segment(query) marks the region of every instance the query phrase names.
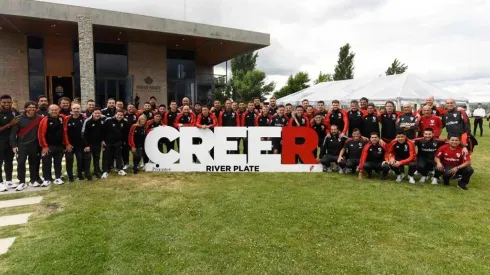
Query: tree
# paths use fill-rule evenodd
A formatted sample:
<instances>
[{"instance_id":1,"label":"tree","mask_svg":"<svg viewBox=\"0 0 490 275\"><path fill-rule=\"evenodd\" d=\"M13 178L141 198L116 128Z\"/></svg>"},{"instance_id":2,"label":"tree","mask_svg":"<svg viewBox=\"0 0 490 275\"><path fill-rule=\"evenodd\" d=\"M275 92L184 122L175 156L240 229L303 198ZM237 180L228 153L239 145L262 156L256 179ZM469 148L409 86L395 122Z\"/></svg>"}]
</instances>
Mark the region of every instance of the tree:
<instances>
[{"instance_id":1,"label":"tree","mask_svg":"<svg viewBox=\"0 0 490 275\"><path fill-rule=\"evenodd\" d=\"M400 62L396 57L395 59L391 65L387 70L385 73L387 74L385 75L390 75L401 74L405 72L408 68L408 66L403 63L402 65Z\"/></svg>"},{"instance_id":2,"label":"tree","mask_svg":"<svg viewBox=\"0 0 490 275\"><path fill-rule=\"evenodd\" d=\"M232 76L228 83L226 94L231 95L234 100L238 100L247 101L251 100L255 97L259 97L263 100L265 100L265 96L271 93L275 87L275 83L273 82L265 83L266 76L264 72L256 69L256 61L258 57L258 53L254 52L250 52L239 56L231 60L231 66Z\"/></svg>"},{"instance_id":3,"label":"tree","mask_svg":"<svg viewBox=\"0 0 490 275\"><path fill-rule=\"evenodd\" d=\"M298 72L297 74L289 76L286 85L276 92L274 94L275 97L278 98L286 96L310 87L309 82L311 81L307 72Z\"/></svg>"},{"instance_id":4,"label":"tree","mask_svg":"<svg viewBox=\"0 0 490 275\"><path fill-rule=\"evenodd\" d=\"M321 72L320 72L318 77L314 82L315 85L320 83L325 82L333 81L333 77L332 74L328 73L324 74Z\"/></svg>"},{"instance_id":5,"label":"tree","mask_svg":"<svg viewBox=\"0 0 490 275\"><path fill-rule=\"evenodd\" d=\"M347 43L347 44L341 47L339 52L339 56L337 64L335 68L333 79L337 81L338 80L354 79L354 61L355 53L352 52L349 43Z\"/></svg>"}]
</instances>

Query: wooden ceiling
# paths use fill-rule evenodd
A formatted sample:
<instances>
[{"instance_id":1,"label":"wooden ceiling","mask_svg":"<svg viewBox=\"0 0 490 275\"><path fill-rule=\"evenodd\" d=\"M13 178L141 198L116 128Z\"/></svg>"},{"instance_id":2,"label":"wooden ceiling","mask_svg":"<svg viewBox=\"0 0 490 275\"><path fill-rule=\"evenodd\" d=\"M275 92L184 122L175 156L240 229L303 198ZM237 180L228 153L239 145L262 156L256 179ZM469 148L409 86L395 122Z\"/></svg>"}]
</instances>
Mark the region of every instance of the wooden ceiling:
<instances>
[{"instance_id":1,"label":"wooden ceiling","mask_svg":"<svg viewBox=\"0 0 490 275\"><path fill-rule=\"evenodd\" d=\"M131 42L152 44L156 44L164 46L168 49L178 49L196 51L196 63L206 65L216 65L232 58L240 54L258 49L261 47L253 44L222 40L180 35L114 27L94 25L94 41L117 43L127 43ZM44 20L38 19L0 15L0 36L2 31L9 32L21 33L25 35L45 37L48 36L56 36L74 39L75 41L78 37L78 28L77 23L72 22Z\"/></svg>"}]
</instances>

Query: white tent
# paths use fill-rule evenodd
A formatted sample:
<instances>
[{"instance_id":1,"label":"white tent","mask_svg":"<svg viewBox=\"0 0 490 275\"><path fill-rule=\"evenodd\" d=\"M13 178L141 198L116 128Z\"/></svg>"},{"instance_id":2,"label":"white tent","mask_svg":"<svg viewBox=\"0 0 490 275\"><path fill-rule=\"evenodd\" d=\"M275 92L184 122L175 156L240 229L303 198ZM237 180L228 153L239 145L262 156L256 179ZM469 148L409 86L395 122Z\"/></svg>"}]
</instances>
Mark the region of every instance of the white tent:
<instances>
[{"instance_id":1,"label":"white tent","mask_svg":"<svg viewBox=\"0 0 490 275\"><path fill-rule=\"evenodd\" d=\"M354 99L358 100L364 96L376 104L384 104L385 101L390 100L394 101L399 105L404 102L421 103L429 96L434 96L437 101L441 101L454 96L452 94L434 85L424 81L412 74L404 73L404 74L347 80L321 83L288 96L276 100L281 103L291 103L298 104L302 99L307 99L313 103L321 100L326 101L337 99L344 103L348 103L349 101ZM467 98L459 97L454 97L457 102L464 103L468 102Z\"/></svg>"}]
</instances>

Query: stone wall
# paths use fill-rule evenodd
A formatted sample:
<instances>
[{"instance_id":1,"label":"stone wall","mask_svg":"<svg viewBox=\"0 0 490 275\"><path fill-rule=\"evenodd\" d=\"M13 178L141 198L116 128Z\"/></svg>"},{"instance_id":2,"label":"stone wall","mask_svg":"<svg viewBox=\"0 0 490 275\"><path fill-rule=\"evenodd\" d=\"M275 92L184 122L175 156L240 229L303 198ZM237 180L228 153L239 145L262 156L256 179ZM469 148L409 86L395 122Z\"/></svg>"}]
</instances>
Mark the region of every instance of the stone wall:
<instances>
[{"instance_id":1,"label":"stone wall","mask_svg":"<svg viewBox=\"0 0 490 275\"><path fill-rule=\"evenodd\" d=\"M88 100L95 98L95 90L94 59L93 36L93 27L91 18L83 16L78 16L78 25L79 47L80 76L80 82L81 98L82 108L85 108Z\"/></svg>"},{"instance_id":2,"label":"stone wall","mask_svg":"<svg viewBox=\"0 0 490 275\"><path fill-rule=\"evenodd\" d=\"M0 33L0 94L10 94L18 103L19 107L23 108L24 103L29 100L29 90L28 67L27 39L24 35L4 32Z\"/></svg>"},{"instance_id":3,"label":"stone wall","mask_svg":"<svg viewBox=\"0 0 490 275\"><path fill-rule=\"evenodd\" d=\"M133 99L137 94L140 98L140 109L144 102L149 100L150 96L155 96L157 100L158 104L163 104L167 105L167 67L166 48L162 45L155 45L135 43L128 43L128 65L129 75L133 76Z\"/></svg>"}]
</instances>

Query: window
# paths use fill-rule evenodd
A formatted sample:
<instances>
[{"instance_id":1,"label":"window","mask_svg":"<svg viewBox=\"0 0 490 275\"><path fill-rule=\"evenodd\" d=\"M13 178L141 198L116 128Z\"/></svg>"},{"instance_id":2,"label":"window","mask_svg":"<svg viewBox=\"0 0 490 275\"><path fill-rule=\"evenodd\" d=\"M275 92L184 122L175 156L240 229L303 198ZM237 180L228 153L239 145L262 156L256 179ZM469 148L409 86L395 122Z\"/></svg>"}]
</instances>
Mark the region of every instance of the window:
<instances>
[{"instance_id":1,"label":"window","mask_svg":"<svg viewBox=\"0 0 490 275\"><path fill-rule=\"evenodd\" d=\"M38 96L45 95L44 56L44 52L43 50L44 46L44 42L43 38L33 37L27 37L28 51L28 62L29 84L29 96L31 100L37 101Z\"/></svg>"},{"instance_id":2,"label":"window","mask_svg":"<svg viewBox=\"0 0 490 275\"><path fill-rule=\"evenodd\" d=\"M42 95L45 95L45 79L44 75L38 75L33 74L29 75L29 95L31 100L33 100L37 102L38 97Z\"/></svg>"},{"instance_id":3,"label":"window","mask_svg":"<svg viewBox=\"0 0 490 275\"><path fill-rule=\"evenodd\" d=\"M126 77L128 73L127 45L121 44L95 43L95 75L98 77L104 76L109 77Z\"/></svg>"}]
</instances>

